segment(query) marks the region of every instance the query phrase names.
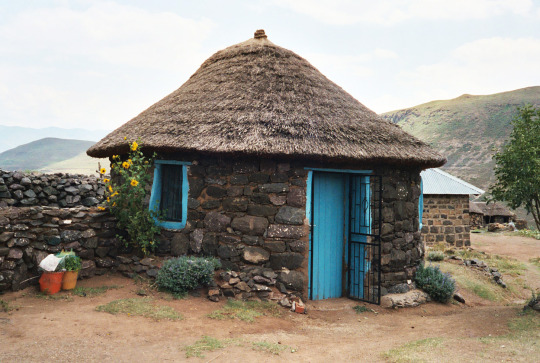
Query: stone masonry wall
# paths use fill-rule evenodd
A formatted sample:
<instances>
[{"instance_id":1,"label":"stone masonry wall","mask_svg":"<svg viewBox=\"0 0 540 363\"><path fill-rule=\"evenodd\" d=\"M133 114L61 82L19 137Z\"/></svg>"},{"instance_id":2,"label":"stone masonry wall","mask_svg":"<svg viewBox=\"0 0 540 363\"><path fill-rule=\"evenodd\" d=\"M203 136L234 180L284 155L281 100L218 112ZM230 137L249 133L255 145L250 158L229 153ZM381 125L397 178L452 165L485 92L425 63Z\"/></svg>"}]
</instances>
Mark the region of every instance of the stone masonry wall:
<instances>
[{"instance_id":1,"label":"stone masonry wall","mask_svg":"<svg viewBox=\"0 0 540 363\"><path fill-rule=\"evenodd\" d=\"M456 247L470 246L470 229L469 198L467 195L424 195L424 202L423 220L422 235L427 246L441 242L445 242Z\"/></svg>"},{"instance_id":2,"label":"stone masonry wall","mask_svg":"<svg viewBox=\"0 0 540 363\"><path fill-rule=\"evenodd\" d=\"M402 284L413 278L415 272L424 255L424 247L419 229L418 212L418 202L420 194L420 181L419 170L382 169L376 170L376 174L382 175L383 192L382 211L381 250L381 277L382 295L387 291L393 292L392 288Z\"/></svg>"},{"instance_id":3,"label":"stone masonry wall","mask_svg":"<svg viewBox=\"0 0 540 363\"><path fill-rule=\"evenodd\" d=\"M93 176L66 174L61 173L53 174L37 174L18 172L4 171L0 169L0 208L10 206L14 207L35 205L67 208L78 206L94 206L103 200L105 191L104 185L99 178Z\"/></svg>"},{"instance_id":4,"label":"stone masonry wall","mask_svg":"<svg viewBox=\"0 0 540 363\"><path fill-rule=\"evenodd\" d=\"M0 208L0 291L11 289L18 290L38 281L36 279L24 281L39 275L37 267L43 258L49 254L72 249L82 258L82 269L80 273L80 277L87 277L105 272L110 268L118 266L121 261L116 258L123 248L116 239L115 220L106 212L100 211L96 208L79 207L62 209L50 207L34 206L36 207Z\"/></svg>"}]
</instances>

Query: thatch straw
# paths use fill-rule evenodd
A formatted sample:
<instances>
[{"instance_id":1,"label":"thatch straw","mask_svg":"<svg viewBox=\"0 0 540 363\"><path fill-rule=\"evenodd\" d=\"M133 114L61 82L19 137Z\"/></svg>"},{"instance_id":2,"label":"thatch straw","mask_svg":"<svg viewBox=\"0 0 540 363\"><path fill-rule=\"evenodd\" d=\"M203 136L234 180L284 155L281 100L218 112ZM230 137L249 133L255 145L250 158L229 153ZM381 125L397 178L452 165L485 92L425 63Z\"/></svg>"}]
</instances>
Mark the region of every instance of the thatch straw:
<instances>
[{"instance_id":1,"label":"thatch straw","mask_svg":"<svg viewBox=\"0 0 540 363\"><path fill-rule=\"evenodd\" d=\"M337 85L329 80L308 62L296 54L269 41L263 31L258 30L254 38L215 53L178 89L111 133L88 150L87 154L94 157L104 157L129 152L124 137L130 140L142 139L146 150L165 153L194 152L221 155L245 155L359 163L385 163L423 167L437 167L444 164L445 159L433 149L367 108Z\"/></svg>"},{"instance_id":2,"label":"thatch straw","mask_svg":"<svg viewBox=\"0 0 540 363\"><path fill-rule=\"evenodd\" d=\"M484 202L470 202L470 212L475 213L481 214L492 217L493 216L513 217L516 215L510 209L503 205L499 203L493 202L488 203Z\"/></svg>"}]
</instances>

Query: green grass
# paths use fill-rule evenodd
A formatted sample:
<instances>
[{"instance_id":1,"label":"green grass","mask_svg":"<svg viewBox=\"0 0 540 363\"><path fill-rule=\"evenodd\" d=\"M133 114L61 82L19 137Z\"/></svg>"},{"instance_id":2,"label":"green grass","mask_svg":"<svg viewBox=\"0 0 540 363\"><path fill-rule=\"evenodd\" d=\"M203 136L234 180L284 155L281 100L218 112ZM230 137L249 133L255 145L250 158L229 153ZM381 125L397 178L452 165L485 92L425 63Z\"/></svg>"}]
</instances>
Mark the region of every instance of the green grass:
<instances>
[{"instance_id":1,"label":"green grass","mask_svg":"<svg viewBox=\"0 0 540 363\"><path fill-rule=\"evenodd\" d=\"M11 311L17 308L8 302L1 299L0 300L0 312L6 312L6 313Z\"/></svg>"},{"instance_id":2,"label":"green grass","mask_svg":"<svg viewBox=\"0 0 540 363\"><path fill-rule=\"evenodd\" d=\"M537 258L533 258L529 259L529 262L539 268L540 268L540 257L535 257Z\"/></svg>"},{"instance_id":3,"label":"green grass","mask_svg":"<svg viewBox=\"0 0 540 363\"><path fill-rule=\"evenodd\" d=\"M540 231L532 230L528 229L525 229L517 231L517 234L527 237L534 238L538 240L540 240Z\"/></svg>"},{"instance_id":4,"label":"green grass","mask_svg":"<svg viewBox=\"0 0 540 363\"><path fill-rule=\"evenodd\" d=\"M493 282L488 276L471 269L466 266L443 262L439 264L441 271L450 273L460 288L465 289L484 299L491 301L501 301L507 296L508 292Z\"/></svg>"},{"instance_id":5,"label":"green grass","mask_svg":"<svg viewBox=\"0 0 540 363\"><path fill-rule=\"evenodd\" d=\"M209 314L208 317L214 319L222 320L227 319L238 319L243 321L252 322L258 317L265 315L276 316L280 315L281 311L277 304L270 302L248 301L246 302L229 300L224 307Z\"/></svg>"},{"instance_id":6,"label":"green grass","mask_svg":"<svg viewBox=\"0 0 540 363\"><path fill-rule=\"evenodd\" d=\"M202 338L191 345L185 346L184 349L186 352L186 358L195 357L203 358L205 352L213 351L224 348L229 345L234 341L230 339L226 340L221 340L211 337L207 336L203 336Z\"/></svg>"},{"instance_id":7,"label":"green grass","mask_svg":"<svg viewBox=\"0 0 540 363\"><path fill-rule=\"evenodd\" d=\"M252 347L253 349L258 351L262 351L273 354L274 355L278 355L283 351L284 351L291 348L287 345L283 345L275 343L271 343L264 341L260 341L262 342L254 342L252 343Z\"/></svg>"},{"instance_id":8,"label":"green grass","mask_svg":"<svg viewBox=\"0 0 540 363\"><path fill-rule=\"evenodd\" d=\"M353 307L353 308L357 314L361 313L368 312L372 311L372 309L368 308L366 306L358 305L357 305Z\"/></svg>"},{"instance_id":9,"label":"green grass","mask_svg":"<svg viewBox=\"0 0 540 363\"><path fill-rule=\"evenodd\" d=\"M96 311L106 312L114 315L121 314L132 316L141 316L157 320L172 320L174 321L183 319L182 315L172 308L168 306L163 306L154 304L153 300L149 298L132 298L126 299L115 300L103 305L96 307Z\"/></svg>"},{"instance_id":10,"label":"green grass","mask_svg":"<svg viewBox=\"0 0 540 363\"><path fill-rule=\"evenodd\" d=\"M63 293L63 292L52 295L48 295L43 292L38 292L33 296L39 299L50 300L56 301L61 300L69 301L73 301L73 297L71 295Z\"/></svg>"},{"instance_id":11,"label":"green grass","mask_svg":"<svg viewBox=\"0 0 540 363\"><path fill-rule=\"evenodd\" d=\"M518 276L523 274L527 270L527 266L523 263L515 259L508 257L496 255L491 255L482 253L472 250L466 250L465 249L456 251L458 255L465 259L476 259L484 261L489 267L493 267L497 268L500 273L504 274L508 274L514 276Z\"/></svg>"},{"instance_id":12,"label":"green grass","mask_svg":"<svg viewBox=\"0 0 540 363\"><path fill-rule=\"evenodd\" d=\"M79 286L75 288L71 291L71 294L74 295L82 297L94 297L103 294L107 291L113 289L119 289L123 287L122 285L108 285L110 286L90 287L79 287Z\"/></svg>"},{"instance_id":13,"label":"green grass","mask_svg":"<svg viewBox=\"0 0 540 363\"><path fill-rule=\"evenodd\" d=\"M432 354L439 349L443 347L443 338L426 338L407 343L397 348L395 348L383 353L383 357L392 362L398 363L407 362L426 362L432 360L425 360L426 356Z\"/></svg>"}]
</instances>

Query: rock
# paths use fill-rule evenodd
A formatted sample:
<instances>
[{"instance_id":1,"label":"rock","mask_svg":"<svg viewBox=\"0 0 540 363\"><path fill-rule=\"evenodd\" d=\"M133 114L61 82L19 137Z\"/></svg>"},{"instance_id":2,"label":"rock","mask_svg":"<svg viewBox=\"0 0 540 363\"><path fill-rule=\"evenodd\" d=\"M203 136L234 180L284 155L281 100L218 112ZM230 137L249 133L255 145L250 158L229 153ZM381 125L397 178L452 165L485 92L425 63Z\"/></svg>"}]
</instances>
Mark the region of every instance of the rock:
<instances>
[{"instance_id":1,"label":"rock","mask_svg":"<svg viewBox=\"0 0 540 363\"><path fill-rule=\"evenodd\" d=\"M302 272L296 271L284 271L280 272L278 278L280 282L282 282L285 287L298 291L302 291L304 287L304 276ZM279 283L277 288L283 293L287 292L286 288L283 292L281 288Z\"/></svg>"},{"instance_id":2,"label":"rock","mask_svg":"<svg viewBox=\"0 0 540 363\"><path fill-rule=\"evenodd\" d=\"M235 288L237 288L242 291L247 292L251 291L251 289L247 283L243 281L239 281L235 286Z\"/></svg>"},{"instance_id":3,"label":"rock","mask_svg":"<svg viewBox=\"0 0 540 363\"><path fill-rule=\"evenodd\" d=\"M464 297L460 294L458 293L454 293L454 297L453 295L454 300L458 301L459 302L464 304L465 302L465 301Z\"/></svg>"},{"instance_id":4,"label":"rock","mask_svg":"<svg viewBox=\"0 0 540 363\"><path fill-rule=\"evenodd\" d=\"M24 186L27 186L32 184L32 182L29 177L24 177L20 180L20 184Z\"/></svg>"},{"instance_id":5,"label":"rock","mask_svg":"<svg viewBox=\"0 0 540 363\"><path fill-rule=\"evenodd\" d=\"M219 187L214 185L211 185L206 188L206 194L211 197L217 198L221 198L227 195L227 190L224 188Z\"/></svg>"},{"instance_id":6,"label":"rock","mask_svg":"<svg viewBox=\"0 0 540 363\"><path fill-rule=\"evenodd\" d=\"M47 238L46 239L47 243L52 246L55 246L59 244L62 240L60 236L51 236Z\"/></svg>"},{"instance_id":7,"label":"rock","mask_svg":"<svg viewBox=\"0 0 540 363\"><path fill-rule=\"evenodd\" d=\"M234 218L231 224L233 229L248 235L254 236L255 235L263 235L268 227L268 221L266 218L253 216L244 216L242 217L238 217Z\"/></svg>"},{"instance_id":8,"label":"rock","mask_svg":"<svg viewBox=\"0 0 540 363\"><path fill-rule=\"evenodd\" d=\"M219 232L226 231L227 226L231 223L231 219L227 216L223 214L216 212L210 212L206 214L204 220L204 224L207 230L214 232Z\"/></svg>"},{"instance_id":9,"label":"rock","mask_svg":"<svg viewBox=\"0 0 540 363\"><path fill-rule=\"evenodd\" d=\"M209 298L211 296L219 296L220 294L220 290L217 288L211 288L208 290L208 294Z\"/></svg>"},{"instance_id":10,"label":"rock","mask_svg":"<svg viewBox=\"0 0 540 363\"><path fill-rule=\"evenodd\" d=\"M217 249L217 253L220 258L223 259L230 259L239 255L239 254L237 250L234 246L224 245L220 245Z\"/></svg>"},{"instance_id":11,"label":"rock","mask_svg":"<svg viewBox=\"0 0 540 363\"><path fill-rule=\"evenodd\" d=\"M278 275L273 271L267 270L262 272L262 275L268 279L276 279Z\"/></svg>"},{"instance_id":12,"label":"rock","mask_svg":"<svg viewBox=\"0 0 540 363\"><path fill-rule=\"evenodd\" d=\"M195 253L199 253L201 251L204 235L204 233L202 229L195 229L190 235L190 246L191 250Z\"/></svg>"},{"instance_id":13,"label":"rock","mask_svg":"<svg viewBox=\"0 0 540 363\"><path fill-rule=\"evenodd\" d=\"M21 259L23 256L23 251L19 249L15 248L11 248L7 256L8 259L12 259L17 260Z\"/></svg>"},{"instance_id":14,"label":"rock","mask_svg":"<svg viewBox=\"0 0 540 363\"><path fill-rule=\"evenodd\" d=\"M408 292L401 294L388 294L382 297L381 298L381 306L388 308L399 308L414 307L424 303L430 301L429 296L425 292L418 290L412 290Z\"/></svg>"},{"instance_id":15,"label":"rock","mask_svg":"<svg viewBox=\"0 0 540 363\"><path fill-rule=\"evenodd\" d=\"M213 302L219 302L220 300L219 301L219 296L217 295L211 295L213 296L208 296L208 299Z\"/></svg>"},{"instance_id":16,"label":"rock","mask_svg":"<svg viewBox=\"0 0 540 363\"><path fill-rule=\"evenodd\" d=\"M285 204L287 200L287 197L283 195L276 195L272 194L268 196L270 201L273 205L280 206Z\"/></svg>"},{"instance_id":17,"label":"rock","mask_svg":"<svg viewBox=\"0 0 540 363\"><path fill-rule=\"evenodd\" d=\"M285 183L272 183L268 184L263 184L259 186L259 191L265 193L281 193L288 192L289 190L289 185Z\"/></svg>"},{"instance_id":18,"label":"rock","mask_svg":"<svg viewBox=\"0 0 540 363\"><path fill-rule=\"evenodd\" d=\"M233 277L229 279L228 283L231 285L235 285L241 281L240 278L237 277Z\"/></svg>"},{"instance_id":19,"label":"rock","mask_svg":"<svg viewBox=\"0 0 540 363\"><path fill-rule=\"evenodd\" d=\"M269 252L268 252L262 248L249 246L244 248L243 257L244 260L249 263L257 264L261 263L266 262L269 260L270 256Z\"/></svg>"},{"instance_id":20,"label":"rock","mask_svg":"<svg viewBox=\"0 0 540 363\"><path fill-rule=\"evenodd\" d=\"M158 269L150 269L146 271L146 273L149 277L154 278L156 278L158 274Z\"/></svg>"},{"instance_id":21,"label":"rock","mask_svg":"<svg viewBox=\"0 0 540 363\"><path fill-rule=\"evenodd\" d=\"M279 224L273 224L268 227L268 237L273 238L284 238L299 239L305 236L304 226L295 226Z\"/></svg>"},{"instance_id":22,"label":"rock","mask_svg":"<svg viewBox=\"0 0 540 363\"><path fill-rule=\"evenodd\" d=\"M81 203L85 206L89 207L92 206L99 204L99 200L97 198L93 197L86 197L88 198L84 198Z\"/></svg>"},{"instance_id":23,"label":"rock","mask_svg":"<svg viewBox=\"0 0 540 363\"><path fill-rule=\"evenodd\" d=\"M288 268L286 269L293 270L299 268L302 264L304 260L304 256L301 254L293 252L287 252L283 253L275 253L270 256L270 265L273 270L279 270L283 267Z\"/></svg>"},{"instance_id":24,"label":"rock","mask_svg":"<svg viewBox=\"0 0 540 363\"><path fill-rule=\"evenodd\" d=\"M271 288L265 285L259 284L254 284L254 290L258 292L263 291L271 291Z\"/></svg>"},{"instance_id":25,"label":"rock","mask_svg":"<svg viewBox=\"0 0 540 363\"><path fill-rule=\"evenodd\" d=\"M277 211L276 207L272 205L250 204L247 208L247 213L252 216L271 216L275 215Z\"/></svg>"},{"instance_id":26,"label":"rock","mask_svg":"<svg viewBox=\"0 0 540 363\"><path fill-rule=\"evenodd\" d=\"M30 189L23 192L24 193L22 194L28 198L36 198L37 195L36 194L33 190Z\"/></svg>"},{"instance_id":27,"label":"rock","mask_svg":"<svg viewBox=\"0 0 540 363\"><path fill-rule=\"evenodd\" d=\"M401 283L388 288L388 293L393 294L398 294L405 293L411 290L411 286L410 286L406 283Z\"/></svg>"},{"instance_id":28,"label":"rock","mask_svg":"<svg viewBox=\"0 0 540 363\"><path fill-rule=\"evenodd\" d=\"M290 301L287 297L283 297L279 302L280 305L287 308L291 308L292 307L292 303Z\"/></svg>"},{"instance_id":29,"label":"rock","mask_svg":"<svg viewBox=\"0 0 540 363\"><path fill-rule=\"evenodd\" d=\"M171 241L171 255L176 257L180 256L185 255L188 253L190 241L189 242L189 237L187 234L181 233L175 233L172 238Z\"/></svg>"},{"instance_id":30,"label":"rock","mask_svg":"<svg viewBox=\"0 0 540 363\"><path fill-rule=\"evenodd\" d=\"M95 263L97 267L106 268L110 268L114 266L114 259L113 261L110 257L106 257L104 258L97 258L95 259Z\"/></svg>"},{"instance_id":31,"label":"rock","mask_svg":"<svg viewBox=\"0 0 540 363\"><path fill-rule=\"evenodd\" d=\"M247 199L243 198L225 198L223 201L223 208L225 211L234 212L244 212L249 209L248 208L248 203Z\"/></svg>"},{"instance_id":32,"label":"rock","mask_svg":"<svg viewBox=\"0 0 540 363\"><path fill-rule=\"evenodd\" d=\"M77 240L81 238L82 237L82 233L80 231L70 230L65 230L61 232L60 236L63 242L72 242ZM49 244L51 244L50 241Z\"/></svg>"},{"instance_id":33,"label":"rock","mask_svg":"<svg viewBox=\"0 0 540 363\"><path fill-rule=\"evenodd\" d=\"M275 217L276 223L284 224L301 225L304 223L304 209L287 206L282 206L279 210Z\"/></svg>"},{"instance_id":34,"label":"rock","mask_svg":"<svg viewBox=\"0 0 540 363\"><path fill-rule=\"evenodd\" d=\"M153 259L148 257L144 257L146 258L143 258L140 262L141 265L148 266L152 266L153 264Z\"/></svg>"}]
</instances>

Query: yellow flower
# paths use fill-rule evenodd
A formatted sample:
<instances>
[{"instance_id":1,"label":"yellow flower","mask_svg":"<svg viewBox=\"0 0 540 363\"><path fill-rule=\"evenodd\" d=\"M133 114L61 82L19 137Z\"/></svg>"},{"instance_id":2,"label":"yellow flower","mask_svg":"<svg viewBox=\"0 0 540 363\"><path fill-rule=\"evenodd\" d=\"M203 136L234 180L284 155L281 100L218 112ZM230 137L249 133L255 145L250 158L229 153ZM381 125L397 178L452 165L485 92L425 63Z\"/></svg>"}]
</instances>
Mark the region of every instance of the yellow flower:
<instances>
[{"instance_id":1,"label":"yellow flower","mask_svg":"<svg viewBox=\"0 0 540 363\"><path fill-rule=\"evenodd\" d=\"M110 197L107 197L107 202L110 202Z\"/></svg>"},{"instance_id":2,"label":"yellow flower","mask_svg":"<svg viewBox=\"0 0 540 363\"><path fill-rule=\"evenodd\" d=\"M112 194L111 195L110 197L114 197L119 194L117 191Z\"/></svg>"},{"instance_id":3,"label":"yellow flower","mask_svg":"<svg viewBox=\"0 0 540 363\"><path fill-rule=\"evenodd\" d=\"M138 146L138 143L135 141L134 141L131 146L131 150L133 151L137 150Z\"/></svg>"},{"instance_id":4,"label":"yellow flower","mask_svg":"<svg viewBox=\"0 0 540 363\"><path fill-rule=\"evenodd\" d=\"M123 168L128 169L130 165L128 162L123 162L122 165Z\"/></svg>"},{"instance_id":5,"label":"yellow flower","mask_svg":"<svg viewBox=\"0 0 540 363\"><path fill-rule=\"evenodd\" d=\"M105 207L100 206L96 207L100 210L102 210L102 211L106 209Z\"/></svg>"},{"instance_id":6,"label":"yellow flower","mask_svg":"<svg viewBox=\"0 0 540 363\"><path fill-rule=\"evenodd\" d=\"M137 186L139 182L137 180L133 179L132 179L130 184L132 185L130 186Z\"/></svg>"},{"instance_id":7,"label":"yellow flower","mask_svg":"<svg viewBox=\"0 0 540 363\"><path fill-rule=\"evenodd\" d=\"M115 207L116 206L116 202L113 202L112 207Z\"/></svg>"},{"instance_id":8,"label":"yellow flower","mask_svg":"<svg viewBox=\"0 0 540 363\"><path fill-rule=\"evenodd\" d=\"M144 164L148 164L148 161L145 161Z\"/></svg>"},{"instance_id":9,"label":"yellow flower","mask_svg":"<svg viewBox=\"0 0 540 363\"><path fill-rule=\"evenodd\" d=\"M124 141L125 140L128 138L124 137Z\"/></svg>"},{"instance_id":10,"label":"yellow flower","mask_svg":"<svg viewBox=\"0 0 540 363\"><path fill-rule=\"evenodd\" d=\"M111 158L115 159L119 157L118 155L113 155L113 157Z\"/></svg>"},{"instance_id":11,"label":"yellow flower","mask_svg":"<svg viewBox=\"0 0 540 363\"><path fill-rule=\"evenodd\" d=\"M105 174L106 173L106 169L105 168L101 168L100 170L100 174Z\"/></svg>"},{"instance_id":12,"label":"yellow flower","mask_svg":"<svg viewBox=\"0 0 540 363\"><path fill-rule=\"evenodd\" d=\"M106 178L102 180L104 181L103 182L107 183L111 180L107 178Z\"/></svg>"},{"instance_id":13,"label":"yellow flower","mask_svg":"<svg viewBox=\"0 0 540 363\"><path fill-rule=\"evenodd\" d=\"M114 164L111 164L111 169L115 168L114 167Z\"/></svg>"},{"instance_id":14,"label":"yellow flower","mask_svg":"<svg viewBox=\"0 0 540 363\"><path fill-rule=\"evenodd\" d=\"M113 189L111 185L108 186L109 192L111 192L112 194L113 190Z\"/></svg>"},{"instance_id":15,"label":"yellow flower","mask_svg":"<svg viewBox=\"0 0 540 363\"><path fill-rule=\"evenodd\" d=\"M131 165L133 165L133 163L131 159L128 159L128 163Z\"/></svg>"}]
</instances>

